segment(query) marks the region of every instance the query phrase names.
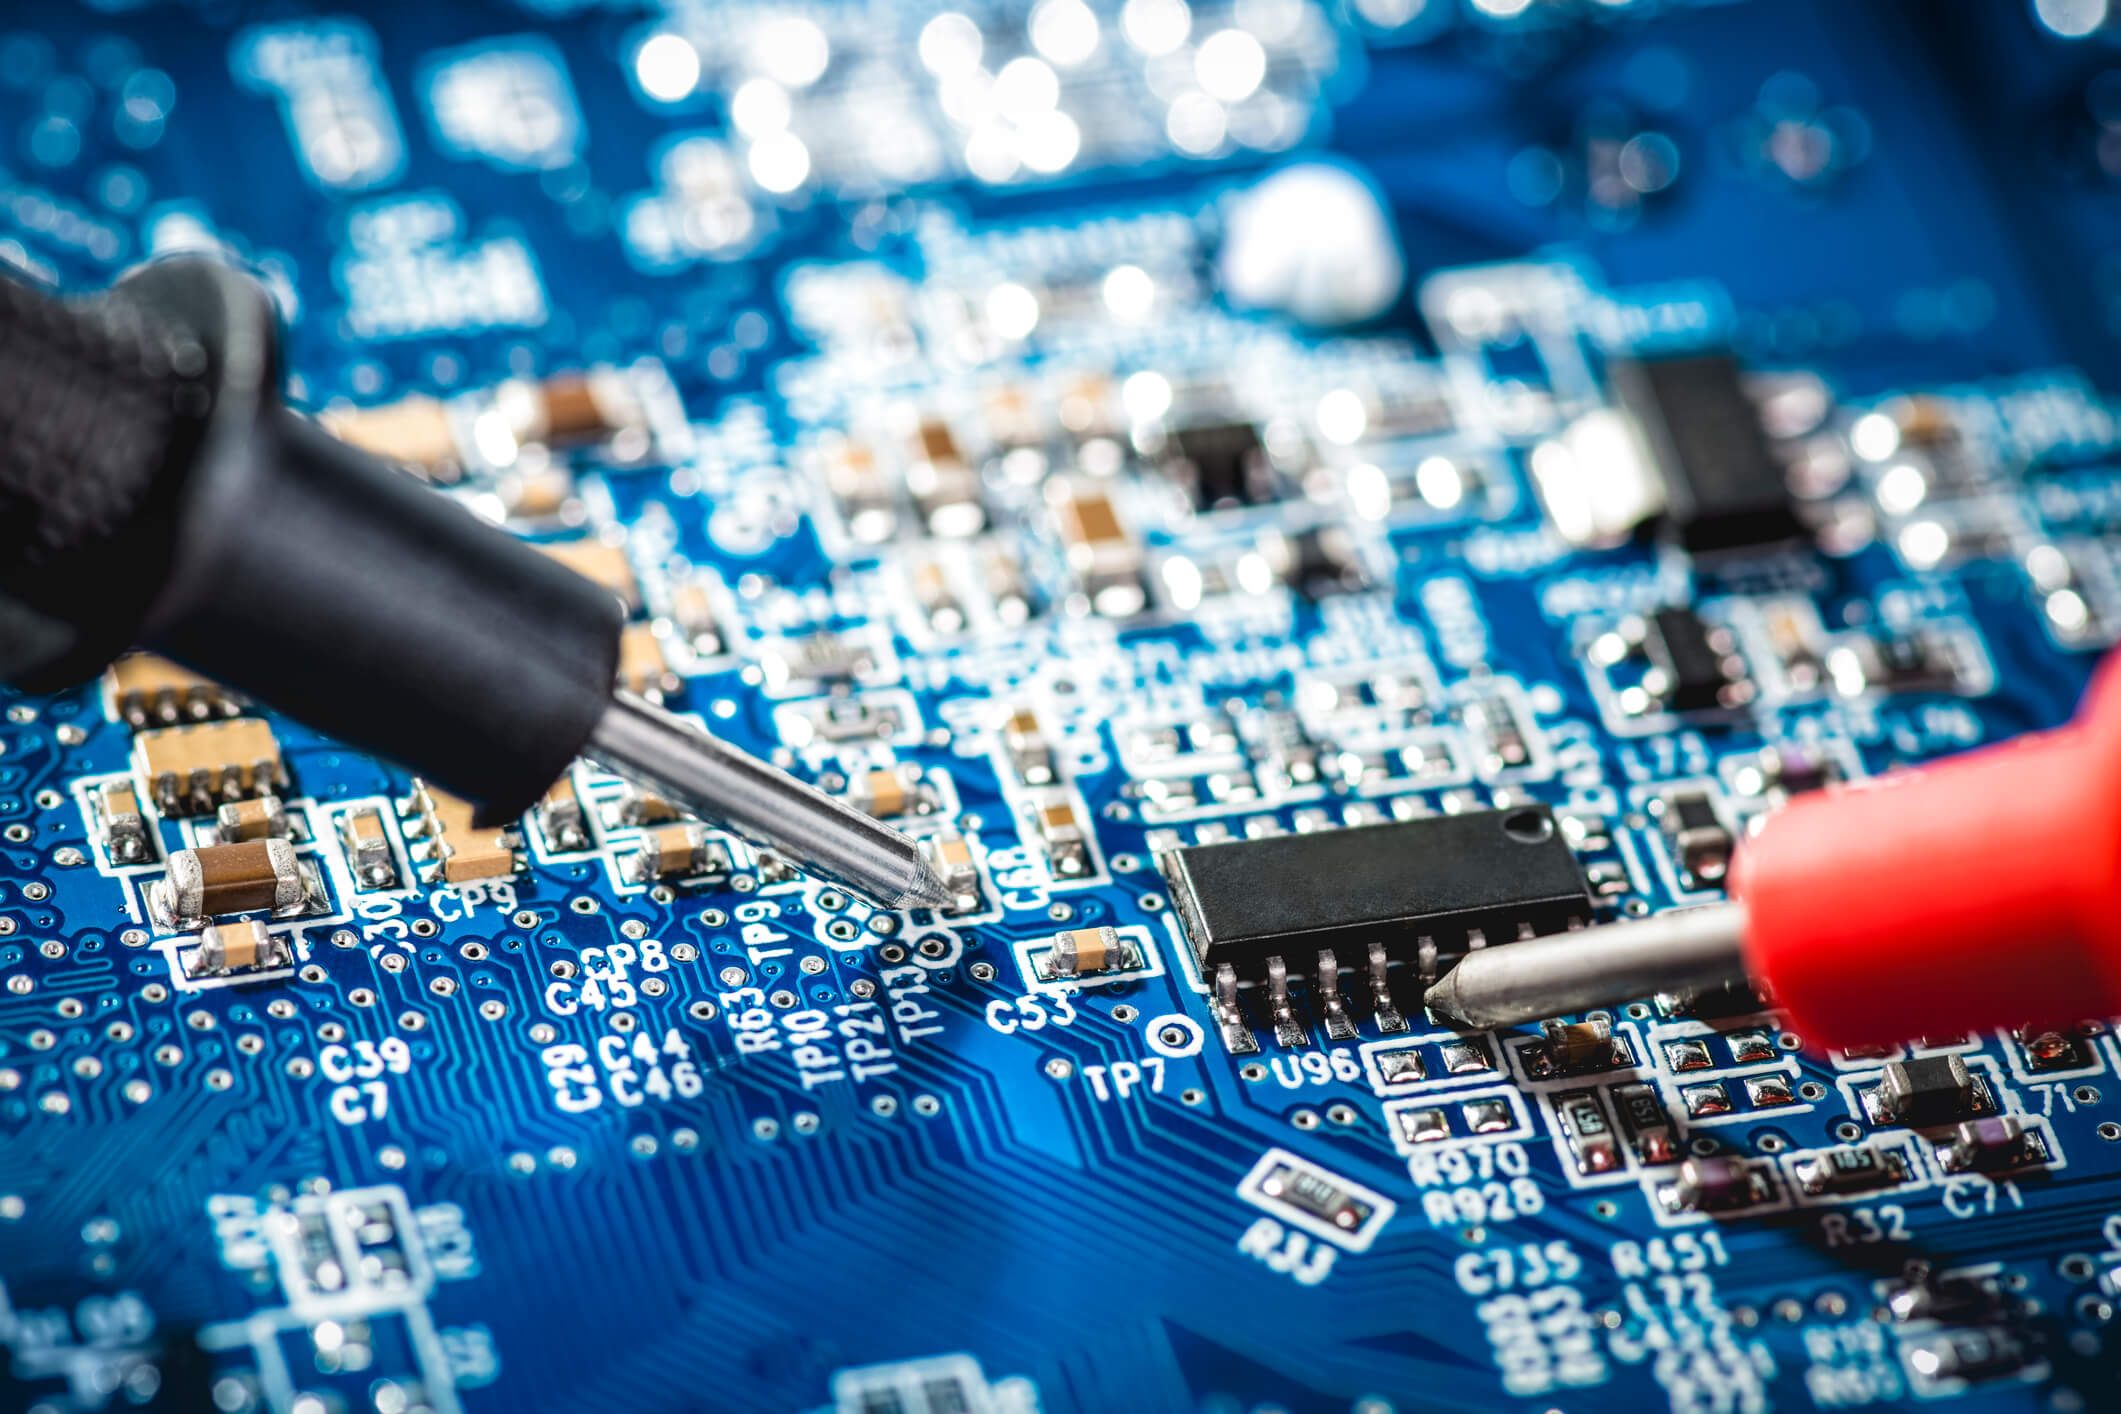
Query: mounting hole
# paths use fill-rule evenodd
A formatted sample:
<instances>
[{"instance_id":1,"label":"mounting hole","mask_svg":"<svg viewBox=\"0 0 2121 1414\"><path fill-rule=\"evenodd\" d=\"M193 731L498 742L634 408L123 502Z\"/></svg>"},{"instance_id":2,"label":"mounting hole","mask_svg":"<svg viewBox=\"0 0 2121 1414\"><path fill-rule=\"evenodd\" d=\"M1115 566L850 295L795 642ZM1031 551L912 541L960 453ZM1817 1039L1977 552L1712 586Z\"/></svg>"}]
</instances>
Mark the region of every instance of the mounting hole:
<instances>
[{"instance_id":1,"label":"mounting hole","mask_svg":"<svg viewBox=\"0 0 2121 1414\"><path fill-rule=\"evenodd\" d=\"M1548 840L1554 831L1552 817L1538 810L1520 809L1505 816L1501 822L1504 833L1517 842L1529 845L1542 843Z\"/></svg>"}]
</instances>

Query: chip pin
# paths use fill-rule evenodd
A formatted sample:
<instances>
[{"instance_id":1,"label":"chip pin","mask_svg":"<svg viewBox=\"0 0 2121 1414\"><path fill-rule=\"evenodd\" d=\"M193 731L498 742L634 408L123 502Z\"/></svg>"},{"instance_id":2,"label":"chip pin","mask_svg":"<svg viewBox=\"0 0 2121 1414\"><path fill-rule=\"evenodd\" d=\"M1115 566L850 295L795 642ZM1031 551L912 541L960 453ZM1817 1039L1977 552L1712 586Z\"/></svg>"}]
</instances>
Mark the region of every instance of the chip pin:
<instances>
[{"instance_id":1,"label":"chip pin","mask_svg":"<svg viewBox=\"0 0 2121 1414\"><path fill-rule=\"evenodd\" d=\"M1337 958L1331 949L1321 949L1318 954L1316 976L1320 1003L1328 1036L1334 1040L1348 1040L1356 1037L1357 1029L1347 1010L1344 997L1339 984L1339 967Z\"/></svg>"}]
</instances>

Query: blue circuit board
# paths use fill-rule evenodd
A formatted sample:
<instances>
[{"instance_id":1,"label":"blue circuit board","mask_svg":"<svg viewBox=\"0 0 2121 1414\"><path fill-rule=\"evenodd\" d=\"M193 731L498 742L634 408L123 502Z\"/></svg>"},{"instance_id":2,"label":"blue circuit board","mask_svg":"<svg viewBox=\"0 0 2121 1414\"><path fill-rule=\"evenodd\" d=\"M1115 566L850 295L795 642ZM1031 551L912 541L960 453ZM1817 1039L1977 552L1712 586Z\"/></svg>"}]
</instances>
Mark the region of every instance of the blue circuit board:
<instances>
[{"instance_id":1,"label":"blue circuit board","mask_svg":"<svg viewBox=\"0 0 2121 1414\"><path fill-rule=\"evenodd\" d=\"M1475 1410L2121 1407L2121 1050L2111 1029L1938 1037L1875 1054L1807 1051L1758 997L1659 998L1525 1032L1458 1034L1422 1013L1436 947L1361 953L1229 968L1200 947L1176 852L1404 837L1411 874L1443 831L1495 819L1571 856L1597 920L1718 899L1734 840L1788 795L2061 722L2121 626L2121 24L2104 1L1717 3L1658 0L939 0L803 5L557 0L440 5L14 0L0 15L0 260L64 289L98 290L139 259L203 250L255 270L281 305L291 402L611 587L630 606L622 680L918 836L962 894L955 910L884 914L584 763L511 830L475 830L462 803L153 658L48 698L0 694L0 1406L41 1411L830 1410L842 1414ZM1690 521L1642 419L1694 411L1713 384L1775 469L1777 505ZM179 864L264 841L265 875L187 893ZM1646 409L1626 370L1690 370Z\"/></svg>"}]
</instances>

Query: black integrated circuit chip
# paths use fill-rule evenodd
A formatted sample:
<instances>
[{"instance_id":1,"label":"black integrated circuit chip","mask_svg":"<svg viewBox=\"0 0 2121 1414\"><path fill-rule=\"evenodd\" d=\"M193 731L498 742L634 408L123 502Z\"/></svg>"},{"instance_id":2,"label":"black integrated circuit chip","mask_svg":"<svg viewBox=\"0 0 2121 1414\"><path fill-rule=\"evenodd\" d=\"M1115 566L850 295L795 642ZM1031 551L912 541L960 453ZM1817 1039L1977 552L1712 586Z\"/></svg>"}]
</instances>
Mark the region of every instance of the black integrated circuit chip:
<instances>
[{"instance_id":1,"label":"black integrated circuit chip","mask_svg":"<svg viewBox=\"0 0 2121 1414\"><path fill-rule=\"evenodd\" d=\"M1727 705L1723 698L1735 679L1728 666L1732 656L1716 644L1711 627L1688 608L1666 608L1649 615L1642 651L1664 685L1659 697L1671 710L1687 713L1711 710Z\"/></svg>"},{"instance_id":2,"label":"black integrated circuit chip","mask_svg":"<svg viewBox=\"0 0 2121 1414\"><path fill-rule=\"evenodd\" d=\"M1273 499L1266 453L1258 430L1248 422L1194 424L1178 428L1172 436L1177 455L1190 469L1192 499L1198 509L1258 504Z\"/></svg>"},{"instance_id":3,"label":"black integrated circuit chip","mask_svg":"<svg viewBox=\"0 0 2121 1414\"><path fill-rule=\"evenodd\" d=\"M1642 359L1618 359L1609 364L1608 375L1615 401L1635 420L1666 489L1665 523L1687 549L1700 553L1769 547L1798 539L1804 531L1793 510L1784 467L1768 441L1755 404L1744 389L1736 361L1725 352Z\"/></svg>"},{"instance_id":4,"label":"black integrated circuit chip","mask_svg":"<svg viewBox=\"0 0 2121 1414\"><path fill-rule=\"evenodd\" d=\"M1592 917L1590 893L1580 868L1547 806L1535 805L1180 848L1164 857L1164 867L1180 917L1205 973L1227 963L1246 981L1264 977L1268 957L1281 956L1292 974L1310 973L1321 950L1332 949L1343 966L1360 966L1371 943L1382 942L1393 959L1405 959L1428 937L1445 954L1461 952L1475 929L1490 943L1512 942L1527 927L1535 934L1558 932Z\"/></svg>"}]
</instances>

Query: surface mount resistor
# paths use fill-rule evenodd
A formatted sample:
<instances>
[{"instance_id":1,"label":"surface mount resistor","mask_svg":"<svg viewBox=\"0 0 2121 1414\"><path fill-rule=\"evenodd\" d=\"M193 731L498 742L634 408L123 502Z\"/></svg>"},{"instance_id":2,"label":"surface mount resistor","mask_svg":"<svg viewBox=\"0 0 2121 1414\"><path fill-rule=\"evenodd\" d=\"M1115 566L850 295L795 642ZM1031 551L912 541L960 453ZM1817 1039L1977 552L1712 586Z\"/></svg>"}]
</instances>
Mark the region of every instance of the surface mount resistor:
<instances>
[{"instance_id":1,"label":"surface mount resistor","mask_svg":"<svg viewBox=\"0 0 2121 1414\"><path fill-rule=\"evenodd\" d=\"M1555 1108L1565 1140L1578 1172L1586 1175L1609 1172L1621 1166L1620 1152L1610 1123L1595 1091L1576 1091L1555 1097Z\"/></svg>"}]
</instances>

